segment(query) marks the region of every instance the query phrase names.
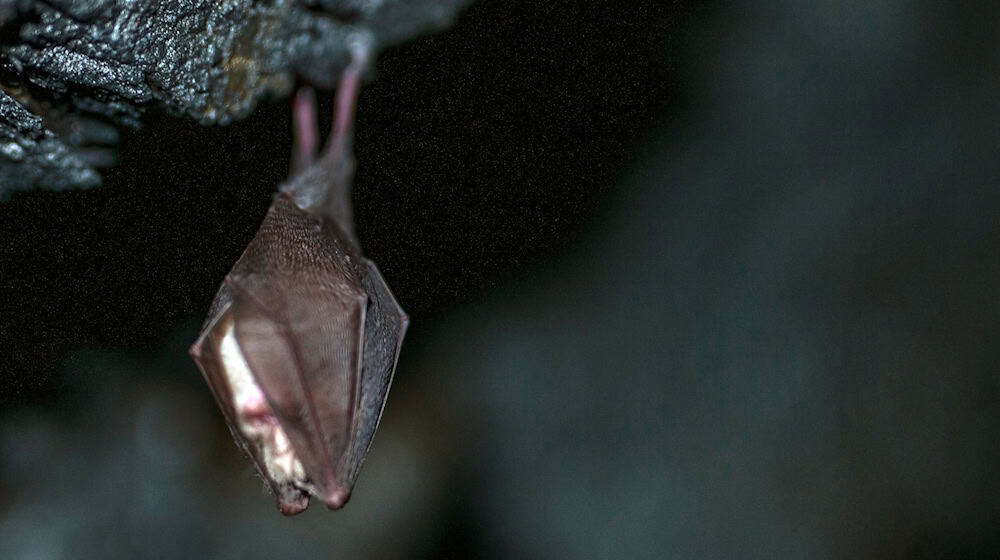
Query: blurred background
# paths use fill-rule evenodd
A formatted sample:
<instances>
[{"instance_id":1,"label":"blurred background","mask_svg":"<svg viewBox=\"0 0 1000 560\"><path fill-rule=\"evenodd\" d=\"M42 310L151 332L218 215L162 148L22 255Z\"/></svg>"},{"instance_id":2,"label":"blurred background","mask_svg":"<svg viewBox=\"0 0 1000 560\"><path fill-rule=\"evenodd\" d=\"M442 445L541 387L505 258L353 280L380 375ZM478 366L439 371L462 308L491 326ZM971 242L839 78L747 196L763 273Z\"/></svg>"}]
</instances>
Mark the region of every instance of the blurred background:
<instances>
[{"instance_id":1,"label":"blurred background","mask_svg":"<svg viewBox=\"0 0 1000 560\"><path fill-rule=\"evenodd\" d=\"M508 3L484 0L463 13L451 30L384 53L363 92L358 117L356 202L359 236L412 320L385 415L349 506L335 513L315 504L298 518L284 518L232 440L188 352L219 283L254 233L287 166L291 133L287 100L275 100L233 127L204 128L162 115L123 135L121 161L98 190L17 194L0 208L0 558L995 558L1000 556L1000 384L997 336L1000 331L1000 4L986 2L680 1Z\"/></svg>"}]
</instances>

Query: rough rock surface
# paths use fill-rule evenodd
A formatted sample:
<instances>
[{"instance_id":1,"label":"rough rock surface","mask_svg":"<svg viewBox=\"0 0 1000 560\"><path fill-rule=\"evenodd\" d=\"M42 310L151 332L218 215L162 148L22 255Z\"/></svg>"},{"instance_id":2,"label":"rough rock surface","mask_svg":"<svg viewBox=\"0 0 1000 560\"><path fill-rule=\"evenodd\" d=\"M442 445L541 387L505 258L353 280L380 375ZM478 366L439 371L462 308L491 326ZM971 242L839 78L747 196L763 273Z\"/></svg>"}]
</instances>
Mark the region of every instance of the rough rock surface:
<instances>
[{"instance_id":1,"label":"rough rock surface","mask_svg":"<svg viewBox=\"0 0 1000 560\"><path fill-rule=\"evenodd\" d=\"M101 146L114 136L104 122L137 127L146 109L157 108L207 124L224 124L247 115L263 97L286 95L298 78L323 88L332 87L338 71L347 61L347 44L361 33L371 38L379 50L420 33L443 28L469 0L276 0L270 2L246 0L0 0L0 199L13 191L39 187L53 189L99 185L101 176L93 169L114 161Z\"/></svg>"}]
</instances>

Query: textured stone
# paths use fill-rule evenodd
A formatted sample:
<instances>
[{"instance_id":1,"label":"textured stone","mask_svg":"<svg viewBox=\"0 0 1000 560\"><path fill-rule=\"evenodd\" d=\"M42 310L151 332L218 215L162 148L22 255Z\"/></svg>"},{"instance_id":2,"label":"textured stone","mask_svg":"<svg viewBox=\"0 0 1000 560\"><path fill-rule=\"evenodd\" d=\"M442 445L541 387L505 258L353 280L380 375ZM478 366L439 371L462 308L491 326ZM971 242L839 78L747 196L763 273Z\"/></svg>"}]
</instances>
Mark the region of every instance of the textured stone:
<instances>
[{"instance_id":1,"label":"textured stone","mask_svg":"<svg viewBox=\"0 0 1000 560\"><path fill-rule=\"evenodd\" d=\"M443 28L469 0L343 0L254 2L249 0L50 0L46 2L0 0L0 103L0 134L8 143L0 147L0 198L13 191L37 187L52 189L94 186L101 178L88 163L109 160L105 157L90 158L77 152L88 147L67 141L64 131L78 126L80 115L98 116L117 125L138 126L146 109L157 108L209 125L224 124L247 116L263 97L287 95L298 78L322 88L331 88L348 58L347 45L362 33L373 41L377 50L396 44L420 33Z\"/></svg>"}]
</instances>

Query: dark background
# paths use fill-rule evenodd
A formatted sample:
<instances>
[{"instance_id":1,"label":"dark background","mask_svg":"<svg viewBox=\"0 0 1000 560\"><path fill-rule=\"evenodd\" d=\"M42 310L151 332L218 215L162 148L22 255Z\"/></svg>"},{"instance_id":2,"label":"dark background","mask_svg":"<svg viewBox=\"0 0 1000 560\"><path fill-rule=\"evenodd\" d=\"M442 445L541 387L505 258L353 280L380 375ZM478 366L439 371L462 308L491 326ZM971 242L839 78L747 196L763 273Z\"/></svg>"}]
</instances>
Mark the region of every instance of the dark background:
<instances>
[{"instance_id":1,"label":"dark background","mask_svg":"<svg viewBox=\"0 0 1000 560\"><path fill-rule=\"evenodd\" d=\"M276 100L230 128L204 128L159 114L122 137L121 161L99 189L68 193L24 193L0 205L0 348L12 358L0 365L0 557L400 558L405 557L625 557L991 558L998 554L1000 397L996 337L1000 329L1000 250L998 9L989 3L843 2L483 3L472 6L450 31L383 53L362 95L358 118L356 202L359 236L412 320L385 418L349 507L332 514L315 505L299 518L282 519L233 445L187 352L219 282L250 239L287 169L291 130L287 100Z\"/></svg>"},{"instance_id":2,"label":"dark background","mask_svg":"<svg viewBox=\"0 0 1000 560\"><path fill-rule=\"evenodd\" d=\"M591 7L555 2L544 7L485 1L466 15L455 29L382 54L361 99L358 120L356 197L358 226L366 251L392 278L397 296L416 322L431 321L561 251L581 236L614 187L614 181L671 98L674 60L664 58L670 37L690 9L686 3ZM255 232L279 182L286 177L291 145L289 101L278 99L235 126L210 128L155 114L141 131L124 131L120 164L107 174L104 188L66 195L38 192L18 196L2 206L4 282L4 333L14 333L16 378L26 387L1 396L23 398L22 392L46 390L66 351L81 346L152 349L183 320L202 315L220 281ZM330 96L321 100L321 115L330 116ZM324 136L330 119L322 119Z\"/></svg>"}]
</instances>

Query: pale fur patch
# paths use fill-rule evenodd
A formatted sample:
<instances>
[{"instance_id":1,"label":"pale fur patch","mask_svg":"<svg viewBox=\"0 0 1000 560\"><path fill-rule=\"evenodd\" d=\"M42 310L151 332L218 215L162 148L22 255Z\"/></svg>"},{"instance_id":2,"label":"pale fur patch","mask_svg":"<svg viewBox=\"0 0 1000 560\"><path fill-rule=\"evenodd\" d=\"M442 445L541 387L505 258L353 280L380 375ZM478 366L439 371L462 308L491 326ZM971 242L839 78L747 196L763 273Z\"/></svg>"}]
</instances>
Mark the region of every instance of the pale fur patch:
<instances>
[{"instance_id":1,"label":"pale fur patch","mask_svg":"<svg viewBox=\"0 0 1000 560\"><path fill-rule=\"evenodd\" d=\"M255 446L269 476L278 483L291 483L299 487L305 487L306 479L304 467L296 455L293 447L270 407L260 387L256 382L235 336L234 326L230 320L219 346L219 353L222 359L224 376L229 384L237 417L238 427L250 443Z\"/></svg>"}]
</instances>

